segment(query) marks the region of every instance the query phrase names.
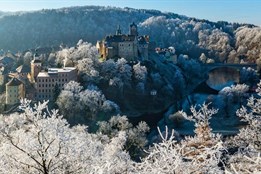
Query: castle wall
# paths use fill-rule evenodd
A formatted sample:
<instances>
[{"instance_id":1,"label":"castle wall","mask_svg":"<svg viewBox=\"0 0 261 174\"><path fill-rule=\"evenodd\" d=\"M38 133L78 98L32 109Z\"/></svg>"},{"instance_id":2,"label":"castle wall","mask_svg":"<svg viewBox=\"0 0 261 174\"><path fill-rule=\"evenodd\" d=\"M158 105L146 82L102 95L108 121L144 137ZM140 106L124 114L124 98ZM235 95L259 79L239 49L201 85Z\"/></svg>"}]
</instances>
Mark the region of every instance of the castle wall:
<instances>
[{"instance_id":1,"label":"castle wall","mask_svg":"<svg viewBox=\"0 0 261 174\"><path fill-rule=\"evenodd\" d=\"M148 60L148 44L141 44L143 45L139 45L138 48L140 55L143 61L144 60Z\"/></svg>"},{"instance_id":2,"label":"castle wall","mask_svg":"<svg viewBox=\"0 0 261 174\"><path fill-rule=\"evenodd\" d=\"M137 45L133 42L129 42L125 41L127 42L119 42L118 45L118 53L119 57L122 57L129 61L132 60L136 59L134 58L137 57Z\"/></svg>"}]
</instances>

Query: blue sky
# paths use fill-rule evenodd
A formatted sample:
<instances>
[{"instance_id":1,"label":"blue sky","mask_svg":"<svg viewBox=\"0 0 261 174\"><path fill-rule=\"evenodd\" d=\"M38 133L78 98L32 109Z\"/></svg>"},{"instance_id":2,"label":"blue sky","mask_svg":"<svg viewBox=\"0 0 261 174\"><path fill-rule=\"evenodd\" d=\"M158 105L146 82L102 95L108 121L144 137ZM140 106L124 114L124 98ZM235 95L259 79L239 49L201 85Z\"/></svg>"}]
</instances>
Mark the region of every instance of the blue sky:
<instances>
[{"instance_id":1,"label":"blue sky","mask_svg":"<svg viewBox=\"0 0 261 174\"><path fill-rule=\"evenodd\" d=\"M147 9L156 9L158 10L172 12L191 17L194 17L202 19L207 19L213 21L224 20L224 21L244 23L252 23L261 26L261 0L0 0L0 11L23 11L44 9L65 7L74 6L95 5L106 6L127 7Z\"/></svg>"}]
</instances>

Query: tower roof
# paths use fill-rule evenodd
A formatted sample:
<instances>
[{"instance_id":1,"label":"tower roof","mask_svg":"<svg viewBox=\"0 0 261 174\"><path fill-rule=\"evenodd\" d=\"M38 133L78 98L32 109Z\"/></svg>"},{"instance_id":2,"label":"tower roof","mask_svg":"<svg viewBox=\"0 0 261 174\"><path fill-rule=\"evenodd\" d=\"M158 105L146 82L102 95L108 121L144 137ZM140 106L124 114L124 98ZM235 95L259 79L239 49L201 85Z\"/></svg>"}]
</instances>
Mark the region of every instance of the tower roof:
<instances>
[{"instance_id":1,"label":"tower roof","mask_svg":"<svg viewBox=\"0 0 261 174\"><path fill-rule=\"evenodd\" d=\"M133 22L130 26L130 27L134 27L132 26L137 27L137 25Z\"/></svg>"},{"instance_id":2,"label":"tower roof","mask_svg":"<svg viewBox=\"0 0 261 174\"><path fill-rule=\"evenodd\" d=\"M22 82L16 78L12 78L6 85L7 86L18 86L22 84Z\"/></svg>"},{"instance_id":3,"label":"tower roof","mask_svg":"<svg viewBox=\"0 0 261 174\"><path fill-rule=\"evenodd\" d=\"M41 63L41 60L39 59L34 59L30 62L33 63Z\"/></svg>"},{"instance_id":4,"label":"tower roof","mask_svg":"<svg viewBox=\"0 0 261 174\"><path fill-rule=\"evenodd\" d=\"M118 25L118 29L116 31L116 35L121 35L122 34L121 31L120 25Z\"/></svg>"},{"instance_id":5,"label":"tower roof","mask_svg":"<svg viewBox=\"0 0 261 174\"><path fill-rule=\"evenodd\" d=\"M35 52L34 57L34 58L39 57L39 56L38 52Z\"/></svg>"},{"instance_id":6,"label":"tower roof","mask_svg":"<svg viewBox=\"0 0 261 174\"><path fill-rule=\"evenodd\" d=\"M31 71L29 66L25 65L22 65L20 66L15 70L19 73L30 73L30 71Z\"/></svg>"}]
</instances>

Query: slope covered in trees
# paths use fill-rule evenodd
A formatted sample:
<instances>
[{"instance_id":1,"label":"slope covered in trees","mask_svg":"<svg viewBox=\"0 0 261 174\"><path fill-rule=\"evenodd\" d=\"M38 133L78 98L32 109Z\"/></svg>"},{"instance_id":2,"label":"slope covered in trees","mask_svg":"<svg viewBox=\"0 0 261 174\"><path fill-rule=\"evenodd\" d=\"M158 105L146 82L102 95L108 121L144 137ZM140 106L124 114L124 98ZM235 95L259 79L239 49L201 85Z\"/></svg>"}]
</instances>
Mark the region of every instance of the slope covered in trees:
<instances>
[{"instance_id":1,"label":"slope covered in trees","mask_svg":"<svg viewBox=\"0 0 261 174\"><path fill-rule=\"evenodd\" d=\"M156 46L166 47L173 46L177 49L177 54L188 54L190 57L199 58L203 52L207 58L215 60L217 62L240 62L249 60L253 62L260 57L260 45L259 41L261 36L260 28L250 25L246 25L221 21L222 22L212 22L205 20L200 20L179 15L172 13L165 13L154 10L146 10L126 8L88 6L84 7L76 7L28 12L20 12L8 14L4 12L0 20L0 48L7 50L17 51L18 50L22 51L29 48L57 46L63 43L70 46L75 45L80 38L94 44L98 40L102 39L106 34L114 34L117 26L121 25L123 33L127 33L129 24L133 22L137 23L139 27L139 34L149 34L152 41L156 42Z\"/></svg>"},{"instance_id":2,"label":"slope covered in trees","mask_svg":"<svg viewBox=\"0 0 261 174\"><path fill-rule=\"evenodd\" d=\"M164 174L175 173L181 174L186 173L208 173L212 174L233 173L260 173L261 169L260 150L260 145L261 133L260 129L261 123L260 119L261 103L261 99L252 97L247 102L247 107L243 107L237 111L237 115L247 124L237 135L229 138L225 138L218 134L213 133L209 121L213 115L217 113L218 109L210 108L209 104L204 104L199 107L191 107L191 114L188 116L185 112L180 112L185 118L195 123L195 135L186 137L182 140L177 141L173 131L167 129L163 132L160 131L161 142L154 144L146 150L146 155L139 161L131 160L129 152L135 152L127 148L131 145L144 149L146 142L144 135L148 130L146 123L141 123L135 128L127 121L126 117L112 117L109 122L100 122L100 128L97 133L88 133L86 127L82 126L77 126L71 127L61 115L59 115L57 110L48 111L47 102L39 103L32 106L31 102L27 100L22 100L22 105L24 109L24 113L14 113L8 116L0 115L0 172L13 174L16 173L38 173L49 174L54 173L58 174L63 173L108 173L115 174L119 173L138 174L148 173L156 174L160 173ZM258 95L261 96L261 83L259 83L258 91Z\"/></svg>"}]
</instances>

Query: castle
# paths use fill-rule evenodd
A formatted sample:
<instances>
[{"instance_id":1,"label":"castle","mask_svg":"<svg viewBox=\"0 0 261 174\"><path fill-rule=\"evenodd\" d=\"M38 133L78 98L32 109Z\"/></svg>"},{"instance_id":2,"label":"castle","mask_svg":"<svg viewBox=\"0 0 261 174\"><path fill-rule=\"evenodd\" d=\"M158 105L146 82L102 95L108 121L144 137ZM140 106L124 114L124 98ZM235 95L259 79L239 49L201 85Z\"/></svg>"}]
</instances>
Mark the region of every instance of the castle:
<instances>
[{"instance_id":1,"label":"castle","mask_svg":"<svg viewBox=\"0 0 261 174\"><path fill-rule=\"evenodd\" d=\"M115 59L123 57L124 58L128 61L145 60L149 59L148 58L149 36L139 36L138 33L138 29L137 25L133 22L129 27L129 33L127 36L126 34L122 34L120 26L118 28L115 35L110 35L105 37L102 41L98 41L96 45L97 48L100 55L104 60L109 59Z\"/></svg>"}]
</instances>

